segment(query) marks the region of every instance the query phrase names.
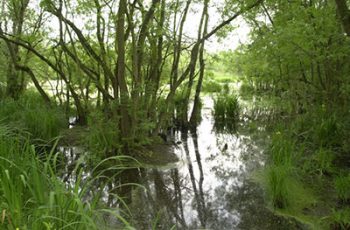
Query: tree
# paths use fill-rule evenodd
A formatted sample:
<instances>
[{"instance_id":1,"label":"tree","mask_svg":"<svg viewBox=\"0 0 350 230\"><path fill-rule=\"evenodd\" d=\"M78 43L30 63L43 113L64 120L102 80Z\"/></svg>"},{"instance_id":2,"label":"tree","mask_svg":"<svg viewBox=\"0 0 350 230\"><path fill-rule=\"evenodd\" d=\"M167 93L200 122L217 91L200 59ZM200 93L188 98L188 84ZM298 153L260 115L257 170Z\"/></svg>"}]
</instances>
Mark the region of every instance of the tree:
<instances>
[{"instance_id":1,"label":"tree","mask_svg":"<svg viewBox=\"0 0 350 230\"><path fill-rule=\"evenodd\" d=\"M263 0L251 1L247 4L230 4L234 15L227 15L225 20L209 30L208 25L208 14L209 0L202 3L189 0L185 1L177 0L168 1L162 0L153 0L148 3L140 1L115 0L107 1L91 0L77 3L74 8L71 0L43 0L40 4L41 9L45 10L53 19L57 20L59 25L56 29L56 36L50 40L45 36L41 37L43 41L51 41L44 45L48 48L44 50L24 37L20 39L13 39L12 34L0 33L0 38L13 46L19 47L31 54L48 66L57 77L65 83L67 102L72 96L81 124L86 123L90 91L95 88L99 98L102 94L103 100L103 109L108 117L115 117L118 122L115 128L121 130L123 142L127 151L136 143L141 141L145 136L159 134L171 121L171 108L174 101L175 93L180 86L187 82L186 100L183 106L188 106L194 85L196 74L199 68L200 74L198 78L202 79L204 75L204 42L242 14L258 6ZM184 39L183 31L189 10L194 2L203 7L202 20L198 28L198 35L196 40L192 41ZM78 15L83 15L95 14L85 22L85 28L78 25L73 20ZM198 104L201 85L201 80L197 83L194 110L198 110ZM184 126L188 126L188 119L187 114L183 119ZM167 85L168 80L170 87L168 91L161 90ZM185 56L190 57L186 61Z\"/></svg>"}]
</instances>

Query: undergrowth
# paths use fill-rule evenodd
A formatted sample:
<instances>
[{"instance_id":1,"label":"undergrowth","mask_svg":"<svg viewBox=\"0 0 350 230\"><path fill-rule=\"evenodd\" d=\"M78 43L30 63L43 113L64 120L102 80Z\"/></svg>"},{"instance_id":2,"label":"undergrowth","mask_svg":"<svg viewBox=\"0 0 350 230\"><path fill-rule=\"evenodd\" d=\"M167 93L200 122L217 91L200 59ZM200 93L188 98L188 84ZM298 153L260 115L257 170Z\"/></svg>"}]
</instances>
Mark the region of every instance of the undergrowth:
<instances>
[{"instance_id":1,"label":"undergrowth","mask_svg":"<svg viewBox=\"0 0 350 230\"><path fill-rule=\"evenodd\" d=\"M45 155L37 154L33 145L32 146L26 137L21 135L15 130L8 125L0 124L0 207L2 214L0 225L0 229L31 229L35 230L48 229L104 229L104 222L103 217L108 215L118 220L121 226L129 227L129 223L121 216L119 210L110 208L104 208L100 201L103 191L94 187L94 183L102 176L103 173L91 174L95 176L85 177L81 167L76 166L74 170L77 177L75 184L66 184L59 178L57 165L60 153L56 153L54 148Z\"/></svg>"}]
</instances>

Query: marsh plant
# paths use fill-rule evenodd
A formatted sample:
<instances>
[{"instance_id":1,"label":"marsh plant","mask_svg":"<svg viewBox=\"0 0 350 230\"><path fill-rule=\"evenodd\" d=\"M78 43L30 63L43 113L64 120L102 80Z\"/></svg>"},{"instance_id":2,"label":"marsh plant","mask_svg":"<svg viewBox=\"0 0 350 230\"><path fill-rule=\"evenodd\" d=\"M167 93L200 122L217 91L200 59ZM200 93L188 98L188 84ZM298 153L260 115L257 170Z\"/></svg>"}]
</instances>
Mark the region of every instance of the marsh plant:
<instances>
[{"instance_id":1,"label":"marsh plant","mask_svg":"<svg viewBox=\"0 0 350 230\"><path fill-rule=\"evenodd\" d=\"M271 160L270 164L266 171L266 184L269 197L274 208L285 208L289 205L290 201L290 179L292 171L293 164L294 144L292 140L287 136L281 132L277 130L272 137L271 144L268 153Z\"/></svg>"},{"instance_id":2,"label":"marsh plant","mask_svg":"<svg viewBox=\"0 0 350 230\"><path fill-rule=\"evenodd\" d=\"M214 80L209 80L204 82L202 88L202 92L207 93L219 93L221 91L222 87L220 83Z\"/></svg>"},{"instance_id":3,"label":"marsh plant","mask_svg":"<svg viewBox=\"0 0 350 230\"><path fill-rule=\"evenodd\" d=\"M289 168L282 165L277 166L275 165L271 165L267 170L267 188L268 194L271 200L272 204L273 207L281 209L282 208L286 208L289 204L290 191L289 186L289 178L290 170Z\"/></svg>"},{"instance_id":4,"label":"marsh plant","mask_svg":"<svg viewBox=\"0 0 350 230\"><path fill-rule=\"evenodd\" d=\"M335 178L334 180L334 184L337 195L340 200L345 203L350 201L350 174L346 175L341 175Z\"/></svg>"},{"instance_id":5,"label":"marsh plant","mask_svg":"<svg viewBox=\"0 0 350 230\"><path fill-rule=\"evenodd\" d=\"M336 229L345 230L350 229L350 208L348 207L346 208L337 210L333 210L331 217L331 221L330 228L332 229Z\"/></svg>"},{"instance_id":6,"label":"marsh plant","mask_svg":"<svg viewBox=\"0 0 350 230\"><path fill-rule=\"evenodd\" d=\"M109 119L105 117L105 115L97 111L90 114L88 118L88 125L89 129L82 138L84 140L81 144L87 148L87 149L101 158L109 155L116 155L119 151L121 147L119 140L120 140L120 135L118 127L113 119Z\"/></svg>"},{"instance_id":7,"label":"marsh plant","mask_svg":"<svg viewBox=\"0 0 350 230\"><path fill-rule=\"evenodd\" d=\"M48 229L100 229L104 225L102 216L108 214L119 220L121 224L127 227L129 224L119 215L119 211L114 209L104 209L99 200L102 194L102 190L92 188L94 182L100 176L89 177L84 180L82 171L77 166L74 170L77 178L75 184L64 184L57 174L58 154L54 153L54 148L44 156L39 157L34 148L25 137L20 136L8 126L0 125L0 206L2 214L0 225L0 229L31 229L35 230ZM93 197L88 200L87 197Z\"/></svg>"},{"instance_id":8,"label":"marsh plant","mask_svg":"<svg viewBox=\"0 0 350 230\"><path fill-rule=\"evenodd\" d=\"M214 109L213 113L215 122L215 126L218 131L227 131L231 132L236 130L238 121L239 121L240 109L239 100L237 95L231 94L224 94L222 93L215 98L214 99Z\"/></svg>"},{"instance_id":9,"label":"marsh plant","mask_svg":"<svg viewBox=\"0 0 350 230\"><path fill-rule=\"evenodd\" d=\"M58 136L59 136L61 130L64 129L67 124L63 111L58 107L54 105L49 106L43 103L42 99L37 94L29 92L16 101L12 99L4 99L0 101L0 111L1 123L6 124L11 124L11 125L24 130L31 134L31 139L40 139L46 141L48 141Z\"/></svg>"}]
</instances>

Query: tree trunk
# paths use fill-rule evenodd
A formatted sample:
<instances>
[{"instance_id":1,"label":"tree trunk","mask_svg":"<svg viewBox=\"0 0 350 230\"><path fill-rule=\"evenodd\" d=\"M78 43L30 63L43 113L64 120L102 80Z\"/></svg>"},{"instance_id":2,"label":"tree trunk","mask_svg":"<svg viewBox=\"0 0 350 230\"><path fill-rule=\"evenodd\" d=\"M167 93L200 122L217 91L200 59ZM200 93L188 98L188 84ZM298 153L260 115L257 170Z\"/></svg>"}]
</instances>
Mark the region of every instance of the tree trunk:
<instances>
[{"instance_id":1,"label":"tree trunk","mask_svg":"<svg viewBox=\"0 0 350 230\"><path fill-rule=\"evenodd\" d=\"M200 101L200 95L202 87L203 78L204 78L205 69L204 52L205 43L204 41L201 45L199 53L200 72L195 94L193 108L190 119L190 124L192 127L196 127L199 121L200 117L200 106L201 108ZM205 36L207 32L209 17L208 10L208 6L209 0L206 0L205 3L206 5L204 15L205 13L205 20L204 27L203 36Z\"/></svg>"},{"instance_id":2,"label":"tree trunk","mask_svg":"<svg viewBox=\"0 0 350 230\"><path fill-rule=\"evenodd\" d=\"M340 20L341 23L345 32L346 32L347 36L350 36L350 12L346 2L346 0L335 0L337 10Z\"/></svg>"},{"instance_id":3,"label":"tree trunk","mask_svg":"<svg viewBox=\"0 0 350 230\"><path fill-rule=\"evenodd\" d=\"M127 8L127 0L120 0L117 18L117 45L118 51L117 49L118 54L117 61L117 80L119 88L120 94L120 121L121 133L124 138L129 141L131 128L131 122L128 107L129 100L129 96L125 73L125 38L125 16Z\"/></svg>"}]
</instances>

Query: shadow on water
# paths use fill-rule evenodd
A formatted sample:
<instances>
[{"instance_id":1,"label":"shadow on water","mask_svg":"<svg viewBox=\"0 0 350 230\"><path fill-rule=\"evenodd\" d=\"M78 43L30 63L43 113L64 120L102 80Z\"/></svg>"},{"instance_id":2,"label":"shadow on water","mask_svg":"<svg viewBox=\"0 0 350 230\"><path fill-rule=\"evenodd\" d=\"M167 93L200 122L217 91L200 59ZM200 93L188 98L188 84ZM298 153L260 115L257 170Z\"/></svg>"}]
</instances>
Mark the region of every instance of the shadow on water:
<instances>
[{"instance_id":1,"label":"shadow on water","mask_svg":"<svg viewBox=\"0 0 350 230\"><path fill-rule=\"evenodd\" d=\"M107 183L107 191L122 197L128 208L124 210L132 225L137 229L170 229L174 227L180 229L300 229L296 224L275 215L267 208L263 196L263 190L251 180L252 172L264 166L264 157L263 150L268 139L266 132L263 127L258 127L252 132L248 125L249 121L245 120L244 124L235 128L235 134L228 132L220 132L214 128L214 122L212 114L213 101L209 99L205 99L202 111L202 120L195 133L175 133L175 139L182 141L174 151L180 160L177 164L172 164L167 167L150 167L139 169L132 169L126 170ZM115 197L108 196L102 199L111 207L121 207ZM135 187L134 182L142 185Z\"/></svg>"}]
</instances>

